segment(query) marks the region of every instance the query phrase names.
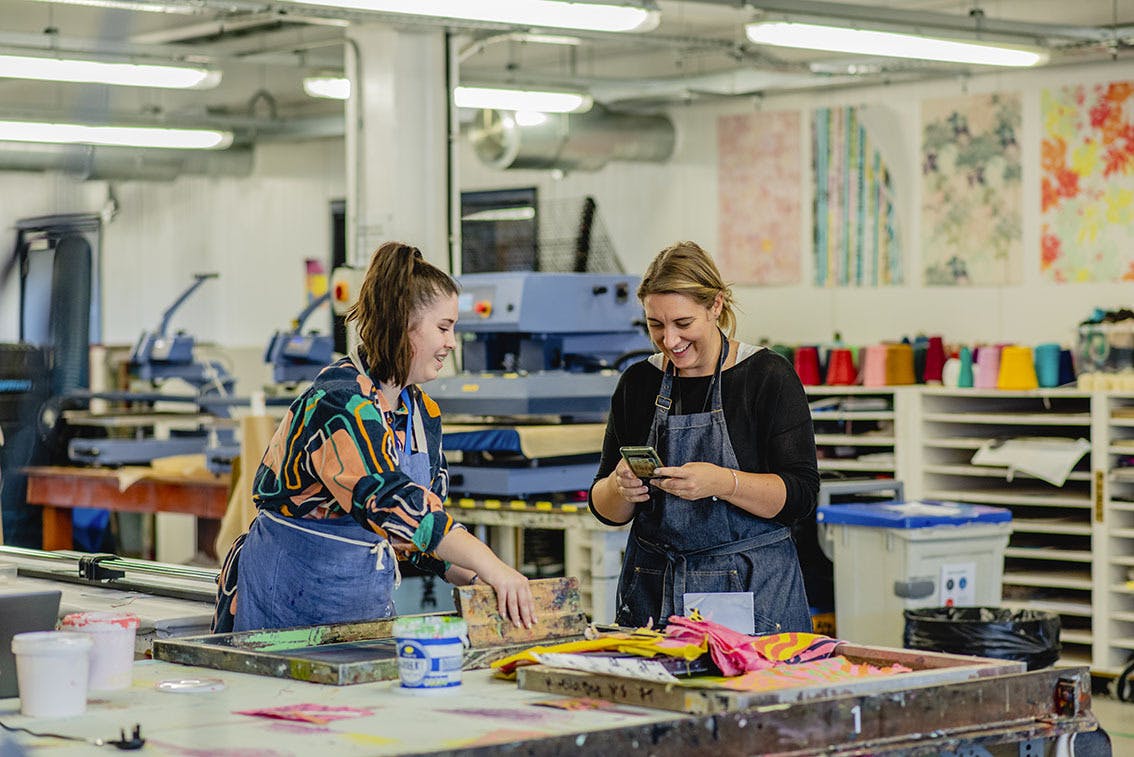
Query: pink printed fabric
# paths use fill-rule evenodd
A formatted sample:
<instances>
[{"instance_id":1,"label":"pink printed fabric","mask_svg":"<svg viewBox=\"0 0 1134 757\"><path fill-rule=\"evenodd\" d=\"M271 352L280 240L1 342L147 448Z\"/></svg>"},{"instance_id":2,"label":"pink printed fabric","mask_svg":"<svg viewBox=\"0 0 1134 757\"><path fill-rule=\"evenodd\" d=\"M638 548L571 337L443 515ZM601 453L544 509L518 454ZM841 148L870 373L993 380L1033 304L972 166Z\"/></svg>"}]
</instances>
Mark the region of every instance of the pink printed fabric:
<instances>
[{"instance_id":1,"label":"pink printed fabric","mask_svg":"<svg viewBox=\"0 0 1134 757\"><path fill-rule=\"evenodd\" d=\"M716 687L745 692L762 692L820 684L840 683L850 680L888 676L911 672L910 668L900 664L878 667L864 663L854 663L840 656L788 665L782 664L772 669L750 671L742 675L715 683L697 682L701 686Z\"/></svg>"},{"instance_id":2,"label":"pink printed fabric","mask_svg":"<svg viewBox=\"0 0 1134 757\"><path fill-rule=\"evenodd\" d=\"M833 655L841 641L823 635L803 633L784 633L759 636L748 636L711 621L697 620L677 615L669 617L666 629L666 637L690 644L707 643L712 660L721 669L723 676L736 676L749 671L765 670L776 666L829 658Z\"/></svg>"}]
</instances>

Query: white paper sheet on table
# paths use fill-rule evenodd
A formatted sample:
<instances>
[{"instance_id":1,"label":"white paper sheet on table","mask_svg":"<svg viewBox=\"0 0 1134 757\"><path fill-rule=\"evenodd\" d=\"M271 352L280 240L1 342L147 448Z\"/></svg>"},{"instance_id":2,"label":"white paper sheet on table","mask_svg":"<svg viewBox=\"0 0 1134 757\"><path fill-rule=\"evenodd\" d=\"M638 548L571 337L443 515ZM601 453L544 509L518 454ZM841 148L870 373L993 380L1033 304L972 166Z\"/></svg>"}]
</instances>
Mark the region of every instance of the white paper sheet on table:
<instances>
[{"instance_id":1,"label":"white paper sheet on table","mask_svg":"<svg viewBox=\"0 0 1134 757\"><path fill-rule=\"evenodd\" d=\"M1005 466L1009 469L1007 477L1010 482L1016 471L1026 473L1056 486L1062 486L1082 456L1090 450L1090 443L1086 439L1050 438L1020 438L1001 441L987 441L979 448L970 461L975 465Z\"/></svg>"},{"instance_id":2,"label":"white paper sheet on table","mask_svg":"<svg viewBox=\"0 0 1134 757\"><path fill-rule=\"evenodd\" d=\"M679 680L665 669L661 663L643 658L620 658L594 655L559 653L532 653L540 663L551 667L618 676L665 683L675 683Z\"/></svg>"}]
</instances>

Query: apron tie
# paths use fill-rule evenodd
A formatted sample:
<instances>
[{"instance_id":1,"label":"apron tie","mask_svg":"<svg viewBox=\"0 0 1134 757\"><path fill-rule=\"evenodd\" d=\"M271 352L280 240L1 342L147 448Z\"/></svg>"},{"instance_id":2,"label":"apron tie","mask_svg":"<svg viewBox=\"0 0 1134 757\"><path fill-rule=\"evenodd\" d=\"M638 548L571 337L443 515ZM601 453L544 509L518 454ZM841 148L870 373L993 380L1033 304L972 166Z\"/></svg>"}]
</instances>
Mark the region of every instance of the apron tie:
<instances>
[{"instance_id":1,"label":"apron tie","mask_svg":"<svg viewBox=\"0 0 1134 757\"><path fill-rule=\"evenodd\" d=\"M394 588L396 589L400 586L401 580L400 570L396 554L392 545L387 539L374 543L370 549L370 553L376 556L375 570L378 571L385 569L385 555L388 554L392 558L395 577Z\"/></svg>"},{"instance_id":2,"label":"apron tie","mask_svg":"<svg viewBox=\"0 0 1134 757\"><path fill-rule=\"evenodd\" d=\"M392 545L386 538L375 542L364 541L321 532L306 528L296 523L292 519L281 517L268 510L260 510L260 514L281 525L322 538L359 546L367 547L376 557L375 571L382 571L385 567L385 555L389 554L393 562L395 577L395 588L400 587L401 577L396 554Z\"/></svg>"}]
</instances>

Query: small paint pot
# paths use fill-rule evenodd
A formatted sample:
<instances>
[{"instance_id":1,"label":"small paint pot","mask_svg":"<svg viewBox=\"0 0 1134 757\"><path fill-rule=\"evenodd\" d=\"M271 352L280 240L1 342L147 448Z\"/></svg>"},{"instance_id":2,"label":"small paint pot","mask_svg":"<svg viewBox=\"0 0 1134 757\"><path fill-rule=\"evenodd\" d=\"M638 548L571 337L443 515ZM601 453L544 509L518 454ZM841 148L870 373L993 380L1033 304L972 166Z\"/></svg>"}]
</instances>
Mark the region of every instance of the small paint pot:
<instances>
[{"instance_id":1,"label":"small paint pot","mask_svg":"<svg viewBox=\"0 0 1134 757\"><path fill-rule=\"evenodd\" d=\"M111 612L83 612L69 614L64 617L61 624L61 630L89 634L93 643L90 656L89 688L93 690L106 691L128 688L132 682L132 673L135 654L135 638L139 620L136 616L125 613Z\"/></svg>"},{"instance_id":2,"label":"small paint pot","mask_svg":"<svg viewBox=\"0 0 1134 757\"><path fill-rule=\"evenodd\" d=\"M88 635L61 631L18 633L12 637L11 648L16 661L21 714L30 717L69 717L83 714L86 710L88 682L89 658L92 642Z\"/></svg>"},{"instance_id":3,"label":"small paint pot","mask_svg":"<svg viewBox=\"0 0 1134 757\"><path fill-rule=\"evenodd\" d=\"M449 616L426 616L405 618L394 621L392 630L397 646L397 655L400 684L403 689L419 692L433 692L451 690L461 685L461 672L465 648L468 644L466 622L460 618Z\"/></svg>"}]
</instances>

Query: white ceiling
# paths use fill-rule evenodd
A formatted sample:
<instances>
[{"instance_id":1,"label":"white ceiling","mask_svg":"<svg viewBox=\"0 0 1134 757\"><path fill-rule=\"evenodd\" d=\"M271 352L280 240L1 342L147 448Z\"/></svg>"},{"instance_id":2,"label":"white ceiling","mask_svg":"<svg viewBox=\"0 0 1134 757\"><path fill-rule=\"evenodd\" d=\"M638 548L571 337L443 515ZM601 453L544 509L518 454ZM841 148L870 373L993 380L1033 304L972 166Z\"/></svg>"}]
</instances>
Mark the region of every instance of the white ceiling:
<instances>
[{"instance_id":1,"label":"white ceiling","mask_svg":"<svg viewBox=\"0 0 1134 757\"><path fill-rule=\"evenodd\" d=\"M462 54L461 77L464 82L543 82L586 86L609 104L655 106L680 99L754 93L761 90L860 83L861 77L814 75L807 65L824 61L836 72L851 61L846 57L756 47L745 41L742 26L768 9L838 6L848 14L898 21L906 25L952 18L969 27L978 23L972 11L978 8L984 30L1025 32L1042 38L1053 51L1052 65L1127 55L1127 25L1134 24L1134 0L983 0L897 0L873 2L739 2L735 0L660 0L661 23L657 30L640 35L585 34L580 45L567 47L510 40L507 29L445 25L457 35ZM158 0L117 0L136 9L107 9L38 0L0 0L0 52L59 49L126 53L157 60L201 58L223 68L224 82L214 90L186 92L0 79L0 118L59 114L111 120L199 122L256 129L250 136L267 133L274 125L314 123L313 117L342 115L342 103L306 97L301 88L302 77L318 70L342 70L342 39L346 23L369 20L421 27L446 24L359 13L338 13L297 3L248 0L163 0L176 13L139 10L159 6ZM904 77L941 74L940 68L890 63L886 75ZM300 135L315 132L295 127Z\"/></svg>"}]
</instances>

